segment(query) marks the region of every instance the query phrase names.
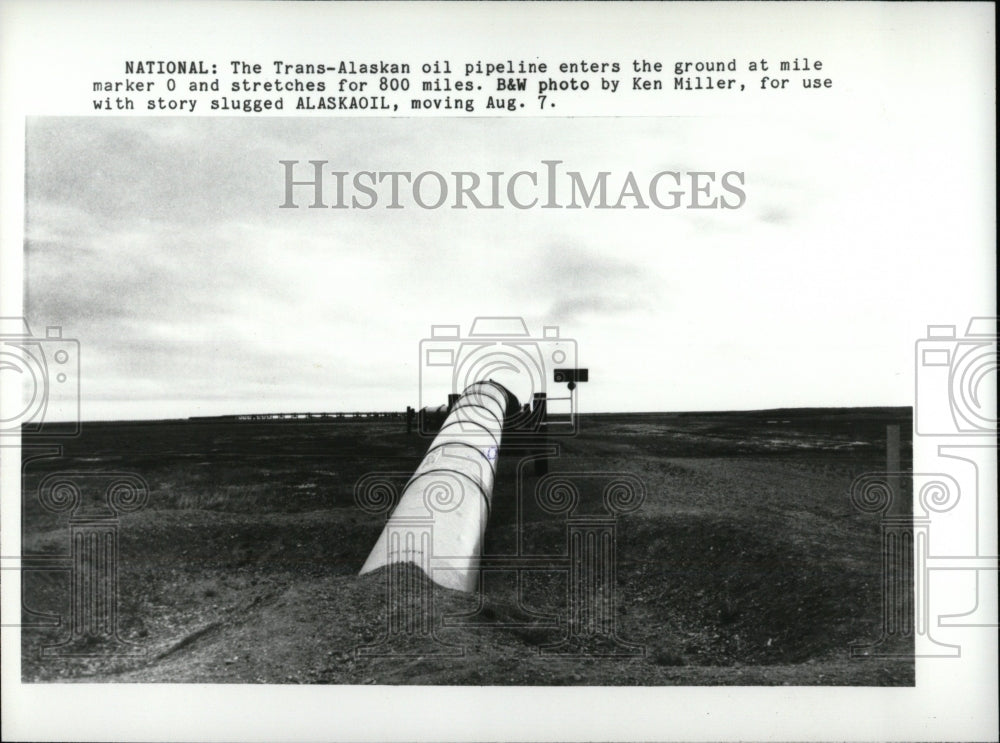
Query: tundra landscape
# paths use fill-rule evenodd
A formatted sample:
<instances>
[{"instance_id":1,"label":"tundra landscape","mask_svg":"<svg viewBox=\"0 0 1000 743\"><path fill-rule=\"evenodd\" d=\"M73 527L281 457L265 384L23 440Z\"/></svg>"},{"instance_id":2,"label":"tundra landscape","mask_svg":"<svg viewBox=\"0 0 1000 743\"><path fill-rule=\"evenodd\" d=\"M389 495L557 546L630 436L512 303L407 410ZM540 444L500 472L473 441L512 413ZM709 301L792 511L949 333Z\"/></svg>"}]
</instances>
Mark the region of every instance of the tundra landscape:
<instances>
[{"instance_id":1,"label":"tundra landscape","mask_svg":"<svg viewBox=\"0 0 1000 743\"><path fill-rule=\"evenodd\" d=\"M900 466L911 471L910 408L831 408L705 413L602 414L582 417L578 435L563 440L548 473L577 481L579 502L562 514L539 505L539 477L510 446L501 448L484 548L486 564L479 590L470 594L437 587L411 564L357 575L385 524L386 514L358 500L356 484L376 472L405 481L427 450L429 438L406 432L406 421L389 419L282 421L196 420L86 423L58 456L23 456L23 552L31 568L23 572L22 676L25 681L512 685L914 685L911 636L896 636L874 648L883 631L882 537L879 514L861 511L850 497L855 477L886 470L887 425L901 428ZM67 563L73 514L42 507L39 490L46 476L78 479L84 501L89 481L109 473L128 473L144 484L145 500L115 515L117 573L114 594L104 597L114 624L67 645L75 626L74 590L86 592ZM586 516L613 522L612 585L603 585L605 631L580 637L566 559L568 524ZM642 497L630 510L608 515L599 483L618 473L641 483ZM529 567L504 568L505 555L535 555ZM910 600L913 587L904 581L897 589Z\"/></svg>"}]
</instances>

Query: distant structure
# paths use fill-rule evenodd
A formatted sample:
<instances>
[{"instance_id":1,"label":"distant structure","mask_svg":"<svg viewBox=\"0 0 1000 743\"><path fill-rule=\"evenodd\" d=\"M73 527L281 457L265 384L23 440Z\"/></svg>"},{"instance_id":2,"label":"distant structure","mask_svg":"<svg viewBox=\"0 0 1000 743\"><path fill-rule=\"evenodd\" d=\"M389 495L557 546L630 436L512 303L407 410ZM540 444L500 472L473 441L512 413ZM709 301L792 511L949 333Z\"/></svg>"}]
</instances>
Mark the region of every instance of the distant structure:
<instances>
[{"instance_id":1,"label":"distant structure","mask_svg":"<svg viewBox=\"0 0 1000 743\"><path fill-rule=\"evenodd\" d=\"M213 416L192 416L187 419L193 422L245 422L268 421L300 421L363 420L407 420L408 412L394 411L354 411L352 412L306 412L241 414Z\"/></svg>"}]
</instances>

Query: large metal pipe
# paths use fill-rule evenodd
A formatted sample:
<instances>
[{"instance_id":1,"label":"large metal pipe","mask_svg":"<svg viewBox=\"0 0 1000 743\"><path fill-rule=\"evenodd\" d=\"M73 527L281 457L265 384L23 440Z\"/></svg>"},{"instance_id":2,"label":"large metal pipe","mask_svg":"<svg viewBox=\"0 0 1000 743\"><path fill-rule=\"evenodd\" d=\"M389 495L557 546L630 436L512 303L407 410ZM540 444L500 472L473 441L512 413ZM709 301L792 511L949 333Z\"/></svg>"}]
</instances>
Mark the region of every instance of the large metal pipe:
<instances>
[{"instance_id":1,"label":"large metal pipe","mask_svg":"<svg viewBox=\"0 0 1000 743\"><path fill-rule=\"evenodd\" d=\"M477 584L479 560L490 507L499 448L505 419L518 411L520 406L514 395L501 385L491 380L470 384L454 405L422 461L402 492L399 502L360 572L364 574L393 563L408 562L416 564L437 584L457 590L473 591Z\"/></svg>"}]
</instances>

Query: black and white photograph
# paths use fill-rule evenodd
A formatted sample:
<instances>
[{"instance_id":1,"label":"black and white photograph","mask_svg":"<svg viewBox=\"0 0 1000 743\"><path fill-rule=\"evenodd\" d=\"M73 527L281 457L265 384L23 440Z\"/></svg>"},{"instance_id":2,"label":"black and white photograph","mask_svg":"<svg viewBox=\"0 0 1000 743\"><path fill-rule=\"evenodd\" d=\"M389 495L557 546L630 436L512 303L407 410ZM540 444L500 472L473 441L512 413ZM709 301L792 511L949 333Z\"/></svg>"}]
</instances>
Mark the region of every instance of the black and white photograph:
<instances>
[{"instance_id":1,"label":"black and white photograph","mask_svg":"<svg viewBox=\"0 0 1000 743\"><path fill-rule=\"evenodd\" d=\"M86 709L87 734L125 739L830 739L988 739L996 721L996 526L995 87L991 7L771 4L524 3L204 3L194 41L179 43L180 16L152 2L162 34L133 12L123 14L121 49L103 49L42 105L47 83L5 85L4 166L2 352L4 685L18 687L13 735L67 736L58 723L25 716L54 697L85 707L124 698L113 735ZM282 706L257 727L225 727L223 709ZM25 53L33 13L11 2L12 50ZM242 32L265 27L274 30L256 49ZM571 24L566 38L543 45L544 31ZM613 710L658 709L611 724ZM670 23L696 32L671 47ZM127 711L146 701L156 724ZM950 723L932 705L965 710ZM951 62L928 58L931 39Z\"/></svg>"},{"instance_id":2,"label":"black and white photograph","mask_svg":"<svg viewBox=\"0 0 1000 743\"><path fill-rule=\"evenodd\" d=\"M705 123L620 120L501 122L374 122L291 120L44 119L27 122L26 313L80 326L80 358L87 354L88 404L105 415L82 423L61 457L25 464L24 547L47 557L65 551L66 527L88 503L53 509L60 485L100 499L109 469L138 476L142 507L117 519L117 624L100 615L65 646L59 627L22 636L24 678L297 683L581 684L913 684L912 635L883 627L880 522L852 499L852 481L895 457L897 473L910 467L911 408L893 405L891 366L876 353L841 361L859 339L842 331L841 293L853 284L857 311L876 300L835 247L852 238L851 225L825 235L830 264L819 268L801 246L814 232L800 214L859 208L838 195L860 174L824 154L806 168L831 174L826 187L791 188L780 164L738 156L760 132L719 130L704 146ZM65 613L65 575L47 570L23 582L27 606L42 615ZM894 332L892 315L865 330L876 340ZM480 185L455 208L457 178ZM658 141L671 143L647 174L648 153ZM912 605L912 587L897 575L900 605ZM877 262L872 245L859 240L852 253ZM880 661L852 661L868 642ZM764 252L772 268L746 280ZM773 132L790 158L790 132ZM804 158L814 133L798 133ZM107 657L85 651L107 641ZM737 158L746 170L722 171Z\"/></svg>"}]
</instances>

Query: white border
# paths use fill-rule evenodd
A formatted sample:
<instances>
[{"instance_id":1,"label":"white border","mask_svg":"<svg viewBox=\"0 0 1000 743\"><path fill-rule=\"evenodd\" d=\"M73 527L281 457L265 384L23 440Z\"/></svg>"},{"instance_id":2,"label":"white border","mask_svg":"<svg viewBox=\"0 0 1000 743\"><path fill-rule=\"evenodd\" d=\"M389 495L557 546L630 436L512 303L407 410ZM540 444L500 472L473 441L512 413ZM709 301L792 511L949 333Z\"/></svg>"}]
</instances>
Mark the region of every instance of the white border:
<instances>
[{"instance_id":1,"label":"white border","mask_svg":"<svg viewBox=\"0 0 1000 743\"><path fill-rule=\"evenodd\" d=\"M133 685L21 685L16 630L4 628L3 677L3 739L256 740L665 739L855 740L996 739L996 630L985 630L969 636L961 661L919 660L916 689L821 688L403 688ZM948 59L941 60L942 76L964 90L962 76L978 75L979 100L927 100L927 106L965 105L982 112L974 130L993 126L993 7L988 5L951 6L855 4L835 9L825 5L683 5L669 9L643 4L565 7L560 4L499 5L355 4L335 7L324 4L187 2L169 3L2 2L0 21L0 90L3 96L0 155L3 259L1 312L20 315L23 206L23 124L25 115L85 114L91 97L86 83L128 56L177 58L202 55L205 50L241 49L264 58L291 48L340 48L344 57L399 42L400 54L449 53L458 56L530 56L540 46L586 44L600 52L621 47L636 55L655 48L667 31L651 31L663 12L670 14L672 38L681 39L692 24L741 55L750 44L741 28L769 28L770 42L792 48L831 38L846 46L894 36L930 40L967 35L969 45L983 55L981 70L948 69ZM8 494L19 492L18 469L3 451L3 553L17 554L19 520ZM940 80L923 80L904 90L885 90L873 85L852 92L857 95L911 96L931 82L941 92ZM18 580L5 572L2 583L4 617L16 608ZM965 321L969 300L959 300L954 317L915 318L915 323ZM975 309L987 315L992 308L979 301Z\"/></svg>"}]
</instances>

